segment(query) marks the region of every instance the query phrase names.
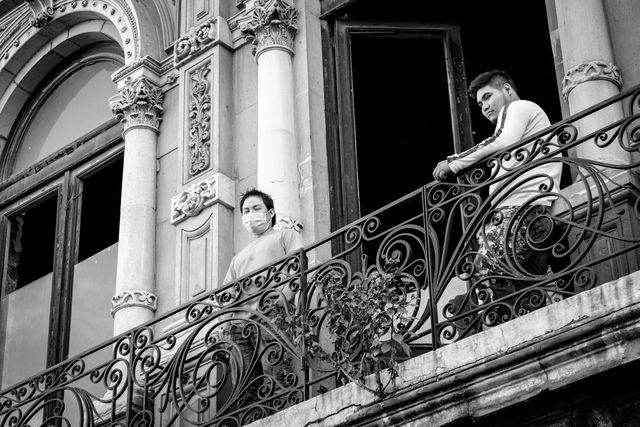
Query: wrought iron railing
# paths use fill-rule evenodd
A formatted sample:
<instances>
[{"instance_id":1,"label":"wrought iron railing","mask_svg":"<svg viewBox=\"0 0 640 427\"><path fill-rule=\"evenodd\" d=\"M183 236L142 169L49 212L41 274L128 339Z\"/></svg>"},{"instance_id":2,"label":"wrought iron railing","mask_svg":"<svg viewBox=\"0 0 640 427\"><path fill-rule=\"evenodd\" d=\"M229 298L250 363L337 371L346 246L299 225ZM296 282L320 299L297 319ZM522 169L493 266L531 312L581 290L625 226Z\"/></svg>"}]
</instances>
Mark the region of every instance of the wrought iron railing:
<instances>
[{"instance_id":1,"label":"wrought iron railing","mask_svg":"<svg viewBox=\"0 0 640 427\"><path fill-rule=\"evenodd\" d=\"M0 393L0 425L240 425L268 415L336 386L354 373L337 369L331 358L338 333L349 346L354 367L370 349L363 345L364 330L353 321L353 308L345 304L343 328L330 333L327 300L341 296L327 294L330 285L349 294L369 290L369 284L385 276L403 304L401 316L392 317L376 331L381 342L399 336L401 345L408 344L413 353L430 351L638 269L640 207L636 173L640 143L640 89L631 90L558 123L520 143L509 151L499 152L477 164L458 182L431 183L339 230L300 251L100 345ZM529 200L507 212L499 207L506 194L518 191L524 179L538 183ZM593 123L598 115L613 105L621 107L625 117L588 134L581 134L580 125ZM573 183L562 191L545 171L552 165L562 165ZM600 160L614 147L631 159L623 161ZM539 269L529 268L530 255L544 258ZM540 205L550 195L556 199L551 209ZM384 359L391 346L381 352L368 355ZM588 146L591 158L580 155ZM496 239L500 224L506 232ZM478 248L490 236L491 244Z\"/></svg>"}]
</instances>

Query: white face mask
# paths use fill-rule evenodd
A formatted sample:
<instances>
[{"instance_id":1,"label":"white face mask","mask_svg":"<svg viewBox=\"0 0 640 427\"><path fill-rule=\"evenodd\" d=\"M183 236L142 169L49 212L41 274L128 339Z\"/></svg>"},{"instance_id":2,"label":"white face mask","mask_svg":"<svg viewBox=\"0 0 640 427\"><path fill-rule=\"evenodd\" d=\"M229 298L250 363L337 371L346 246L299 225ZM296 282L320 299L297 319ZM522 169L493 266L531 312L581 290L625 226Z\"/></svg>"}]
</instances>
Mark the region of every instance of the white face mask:
<instances>
[{"instance_id":1,"label":"white face mask","mask_svg":"<svg viewBox=\"0 0 640 427\"><path fill-rule=\"evenodd\" d=\"M243 224L248 231L255 235L259 235L265 232L270 227L271 223L271 216L269 213L259 212L255 212L253 213L249 213L242 215L242 220Z\"/></svg>"}]
</instances>

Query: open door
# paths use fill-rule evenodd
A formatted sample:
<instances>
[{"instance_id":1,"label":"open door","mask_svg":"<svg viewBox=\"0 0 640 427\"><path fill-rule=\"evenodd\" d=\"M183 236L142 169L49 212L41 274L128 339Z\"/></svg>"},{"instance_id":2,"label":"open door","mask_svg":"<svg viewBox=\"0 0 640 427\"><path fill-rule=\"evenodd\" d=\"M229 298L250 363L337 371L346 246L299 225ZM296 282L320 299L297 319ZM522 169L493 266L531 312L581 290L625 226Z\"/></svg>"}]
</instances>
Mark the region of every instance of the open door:
<instances>
[{"instance_id":1,"label":"open door","mask_svg":"<svg viewBox=\"0 0 640 427\"><path fill-rule=\"evenodd\" d=\"M335 45L335 78L337 113L337 134L330 150L332 166L332 228L339 228L385 205L432 180L431 172L437 163L448 155L472 147L472 138L466 84L459 29L455 26L408 23L383 23L336 20Z\"/></svg>"}]
</instances>

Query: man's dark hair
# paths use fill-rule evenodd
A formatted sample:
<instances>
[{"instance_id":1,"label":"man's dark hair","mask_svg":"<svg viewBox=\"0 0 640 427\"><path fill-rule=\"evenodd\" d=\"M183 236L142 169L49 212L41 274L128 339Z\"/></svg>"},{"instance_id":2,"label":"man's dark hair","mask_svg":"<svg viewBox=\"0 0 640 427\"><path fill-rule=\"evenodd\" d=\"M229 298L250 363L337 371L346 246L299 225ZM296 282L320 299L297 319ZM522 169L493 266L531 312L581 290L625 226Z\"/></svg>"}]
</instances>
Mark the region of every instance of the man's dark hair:
<instances>
[{"instance_id":1,"label":"man's dark hair","mask_svg":"<svg viewBox=\"0 0 640 427\"><path fill-rule=\"evenodd\" d=\"M478 90L488 85L494 88L499 89L507 82L517 94L518 92L514 83L510 76L505 71L496 69L482 73L473 80L469 86L468 92L470 97L474 100L476 100Z\"/></svg>"},{"instance_id":2,"label":"man's dark hair","mask_svg":"<svg viewBox=\"0 0 640 427\"><path fill-rule=\"evenodd\" d=\"M248 197L256 196L254 197L260 197L268 210L274 209L274 202L271 196L257 189L252 188L241 194L240 205L241 212L245 201ZM276 222L275 210L272 219L272 226L275 226Z\"/></svg>"}]
</instances>

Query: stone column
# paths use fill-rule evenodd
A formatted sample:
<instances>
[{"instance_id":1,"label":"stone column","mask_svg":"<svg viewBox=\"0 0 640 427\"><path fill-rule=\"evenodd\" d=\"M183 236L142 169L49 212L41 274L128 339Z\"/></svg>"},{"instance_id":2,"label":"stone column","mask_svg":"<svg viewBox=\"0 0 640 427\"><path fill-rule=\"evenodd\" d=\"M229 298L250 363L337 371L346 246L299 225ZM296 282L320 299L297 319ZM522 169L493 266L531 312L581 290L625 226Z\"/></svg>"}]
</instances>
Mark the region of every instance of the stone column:
<instances>
[{"instance_id":1,"label":"stone column","mask_svg":"<svg viewBox=\"0 0 640 427\"><path fill-rule=\"evenodd\" d=\"M157 305L155 291L155 276L156 172L156 141L162 113L163 92L153 83L144 76L134 81L126 80L119 94L110 100L112 110L123 124L123 136L125 144L121 206L116 284L116 293L112 301L112 314L114 318L114 336L153 318Z\"/></svg>"},{"instance_id":2,"label":"stone column","mask_svg":"<svg viewBox=\"0 0 640 427\"><path fill-rule=\"evenodd\" d=\"M294 107L294 88L292 58L293 54L293 42L297 29L297 11L284 0L259 0L253 10L250 21L240 26L242 33L254 46L254 52L258 66L258 145L257 180L258 188L273 196L278 217L285 221L289 220L298 221L300 217L298 154L295 132Z\"/></svg>"},{"instance_id":3,"label":"stone column","mask_svg":"<svg viewBox=\"0 0 640 427\"><path fill-rule=\"evenodd\" d=\"M564 98L568 102L571 114L575 114L604 100L619 94L622 87L622 77L619 68L613 63L614 57L608 30L608 25L602 0L556 0L558 24L565 74L562 84ZM613 163L628 163L631 156L614 142L605 148L598 148L595 144L588 142L577 147L577 157L603 160ZM578 123L580 135L584 136L622 118L623 112L621 105L617 103Z\"/></svg>"}]
</instances>

